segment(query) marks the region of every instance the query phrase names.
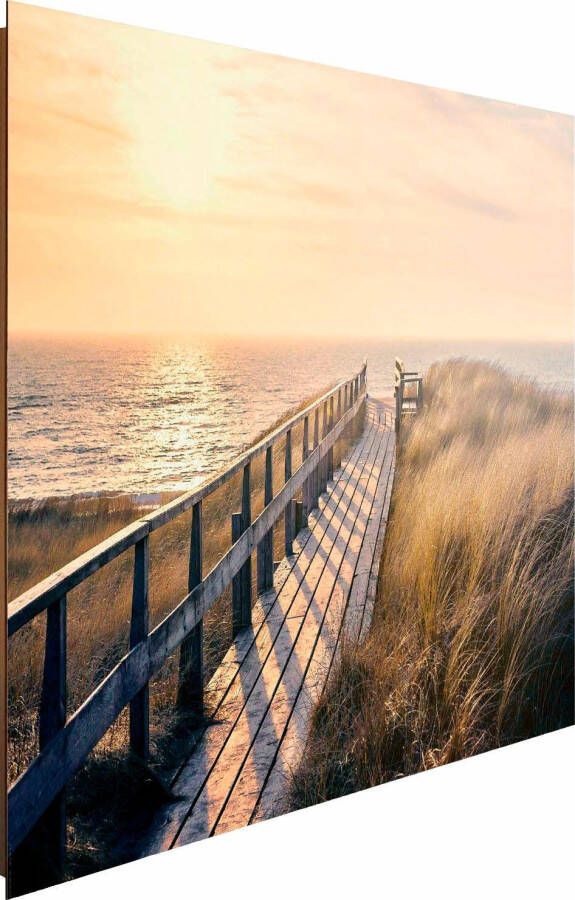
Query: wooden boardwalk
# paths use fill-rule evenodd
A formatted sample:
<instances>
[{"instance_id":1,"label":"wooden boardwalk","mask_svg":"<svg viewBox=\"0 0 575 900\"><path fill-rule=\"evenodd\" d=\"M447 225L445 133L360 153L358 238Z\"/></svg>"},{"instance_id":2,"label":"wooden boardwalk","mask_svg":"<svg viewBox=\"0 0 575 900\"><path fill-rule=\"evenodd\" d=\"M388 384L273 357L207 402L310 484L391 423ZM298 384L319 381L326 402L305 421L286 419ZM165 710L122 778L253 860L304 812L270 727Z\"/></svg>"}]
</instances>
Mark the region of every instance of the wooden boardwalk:
<instances>
[{"instance_id":1,"label":"wooden boardwalk","mask_svg":"<svg viewBox=\"0 0 575 900\"><path fill-rule=\"evenodd\" d=\"M367 396L367 362L357 373L339 382L242 452L224 470L116 532L9 603L8 611L9 640L44 614L44 657L37 712L38 752L8 790L8 807L11 896L58 882L67 874L67 785L124 710L129 711L125 748L145 763L150 760L150 680L177 653L178 677L176 700L180 713L200 715L204 723L192 753L182 760L171 785L174 799L159 810L152 824L117 837L121 856L133 858L219 833L282 812L288 795L290 775L302 755L311 711L321 693L342 640L361 640L369 627L394 474L396 433L390 406ZM131 556L131 602L129 648L76 709L68 709L68 594L116 559ZM160 622L149 628L149 577L153 535L178 519L189 533L187 586ZM210 682L205 683L203 622L207 613L228 589L231 602L232 644ZM230 516L231 545L205 573L203 502L225 485L229 495L222 517ZM285 557L274 572L274 529L283 525ZM334 462L342 446L353 446L345 463L334 471Z\"/></svg>"},{"instance_id":2,"label":"wooden boardwalk","mask_svg":"<svg viewBox=\"0 0 575 900\"><path fill-rule=\"evenodd\" d=\"M236 636L224 659L205 690L205 703L212 717L190 757L184 761L171 784L176 801L161 809L138 851L142 856L224 832L284 811L290 774L300 758L306 737L310 713L323 688L342 638L357 640L364 636L370 623L395 466L395 432L385 405L368 397L365 429L347 461L336 471L309 522L293 542L293 554L281 562L274 575L274 588L259 596L253 609L251 625Z\"/></svg>"}]
</instances>

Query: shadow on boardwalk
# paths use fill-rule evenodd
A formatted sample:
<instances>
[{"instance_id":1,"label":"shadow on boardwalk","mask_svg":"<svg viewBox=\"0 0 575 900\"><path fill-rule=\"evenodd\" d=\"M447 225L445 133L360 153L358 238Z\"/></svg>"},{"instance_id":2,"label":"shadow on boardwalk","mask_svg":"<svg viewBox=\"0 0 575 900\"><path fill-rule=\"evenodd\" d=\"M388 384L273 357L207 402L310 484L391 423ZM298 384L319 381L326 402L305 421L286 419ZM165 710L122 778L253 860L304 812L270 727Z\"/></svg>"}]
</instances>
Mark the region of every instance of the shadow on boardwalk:
<instances>
[{"instance_id":1,"label":"shadow on boardwalk","mask_svg":"<svg viewBox=\"0 0 575 900\"><path fill-rule=\"evenodd\" d=\"M294 555L284 560L275 573L274 588L259 598L254 608L252 625L237 636L205 692L214 717L193 752L176 773L172 786L176 800L162 808L137 850L140 856L181 845L273 816L285 809L291 772L303 752L310 713L324 686L344 630L348 639L360 639L369 625L395 467L395 436L386 419L383 403L368 399L366 428L346 464L334 474L320 505L294 543Z\"/></svg>"}]
</instances>

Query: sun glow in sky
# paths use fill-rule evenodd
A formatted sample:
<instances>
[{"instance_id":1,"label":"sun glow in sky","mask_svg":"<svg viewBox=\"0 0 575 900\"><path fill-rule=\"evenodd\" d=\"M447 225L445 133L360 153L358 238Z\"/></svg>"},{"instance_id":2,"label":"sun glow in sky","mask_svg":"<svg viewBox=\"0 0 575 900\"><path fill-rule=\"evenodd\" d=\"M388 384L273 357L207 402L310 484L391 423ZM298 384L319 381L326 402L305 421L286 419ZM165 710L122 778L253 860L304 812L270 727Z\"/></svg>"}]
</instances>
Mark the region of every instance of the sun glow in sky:
<instances>
[{"instance_id":1,"label":"sun glow in sky","mask_svg":"<svg viewBox=\"0 0 575 900\"><path fill-rule=\"evenodd\" d=\"M571 117L13 3L9 6L9 322L12 332L43 332L289 334L435 338L570 339L572 334L573 274L573 121Z\"/></svg>"}]
</instances>

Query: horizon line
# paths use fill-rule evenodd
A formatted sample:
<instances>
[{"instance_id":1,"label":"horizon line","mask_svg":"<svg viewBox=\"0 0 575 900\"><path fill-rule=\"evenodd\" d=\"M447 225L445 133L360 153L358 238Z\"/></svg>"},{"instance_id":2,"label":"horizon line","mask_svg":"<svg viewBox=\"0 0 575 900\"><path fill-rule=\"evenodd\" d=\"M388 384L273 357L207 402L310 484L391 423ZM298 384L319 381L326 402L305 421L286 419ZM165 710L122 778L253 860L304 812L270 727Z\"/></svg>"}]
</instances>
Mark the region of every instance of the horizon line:
<instances>
[{"instance_id":1,"label":"horizon line","mask_svg":"<svg viewBox=\"0 0 575 900\"><path fill-rule=\"evenodd\" d=\"M346 335L337 333L329 335L276 332L250 334L243 332L190 332L183 334L179 332L152 332L66 331L39 331L23 329L8 329L7 339L9 344L11 339L63 340L114 339L143 340L176 340L183 343L192 340L252 340L259 341L272 339L277 340L335 342L344 342L361 341L372 343L397 341L401 343L413 341L424 343L476 343L539 344L566 344L575 345L574 338L538 337L497 337L485 335L458 335L445 337L421 335L410 335L400 334L375 336L371 334Z\"/></svg>"}]
</instances>

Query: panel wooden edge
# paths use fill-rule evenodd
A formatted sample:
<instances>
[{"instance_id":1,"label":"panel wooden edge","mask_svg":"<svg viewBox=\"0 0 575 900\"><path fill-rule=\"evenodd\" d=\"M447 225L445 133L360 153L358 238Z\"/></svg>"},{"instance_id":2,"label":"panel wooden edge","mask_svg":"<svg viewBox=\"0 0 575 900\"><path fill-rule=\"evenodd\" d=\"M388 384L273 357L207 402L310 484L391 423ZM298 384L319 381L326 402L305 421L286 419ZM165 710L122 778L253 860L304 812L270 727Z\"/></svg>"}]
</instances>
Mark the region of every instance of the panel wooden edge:
<instances>
[{"instance_id":1,"label":"panel wooden edge","mask_svg":"<svg viewBox=\"0 0 575 900\"><path fill-rule=\"evenodd\" d=\"M0 451L1 461L0 484L0 579L2 586L2 612L0 628L0 728L1 732L0 745L0 873L6 878L7 870L7 672L7 574L6 568L7 512L7 490L6 475L7 455L6 434L7 430L6 419L7 313L7 28L0 29L0 246L0 340L2 359L0 366Z\"/></svg>"}]
</instances>

